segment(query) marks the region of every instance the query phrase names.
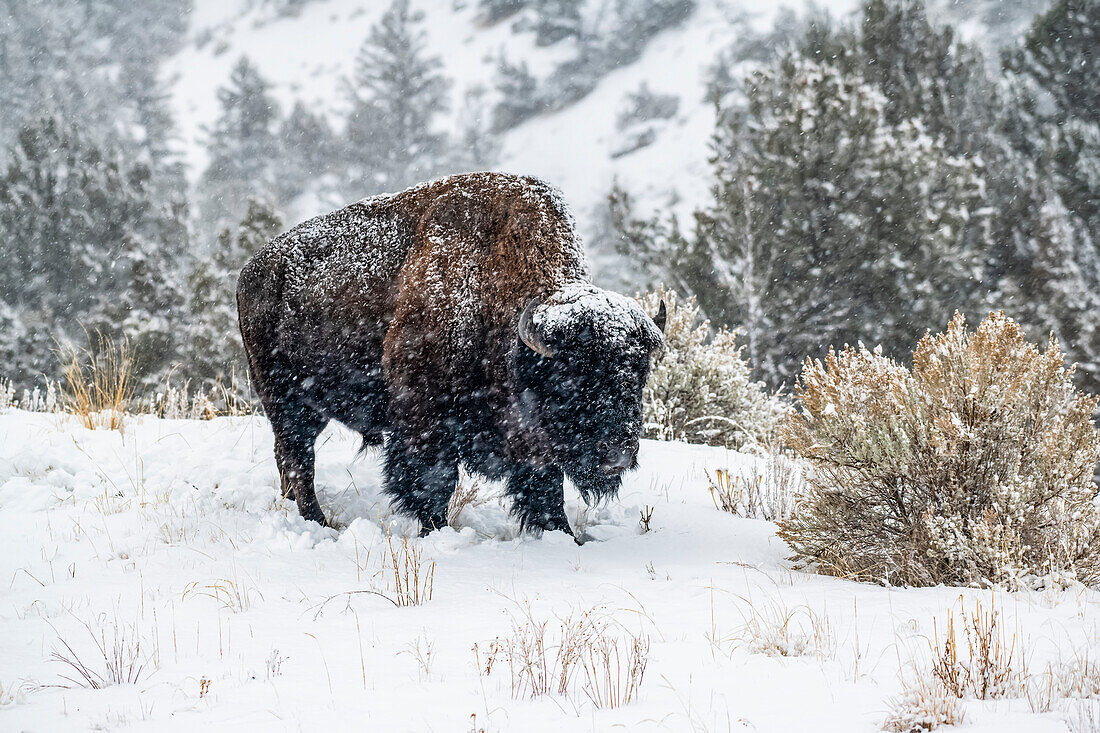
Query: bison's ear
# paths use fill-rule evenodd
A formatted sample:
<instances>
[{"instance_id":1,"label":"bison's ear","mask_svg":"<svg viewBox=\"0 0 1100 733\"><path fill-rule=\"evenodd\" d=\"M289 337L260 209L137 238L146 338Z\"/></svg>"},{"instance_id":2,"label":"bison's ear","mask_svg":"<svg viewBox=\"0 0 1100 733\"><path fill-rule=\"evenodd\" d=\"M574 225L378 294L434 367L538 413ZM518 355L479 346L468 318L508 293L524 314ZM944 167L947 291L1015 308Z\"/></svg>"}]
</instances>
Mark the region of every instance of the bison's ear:
<instances>
[{"instance_id":1,"label":"bison's ear","mask_svg":"<svg viewBox=\"0 0 1100 733\"><path fill-rule=\"evenodd\" d=\"M541 298L534 298L527 305L520 314L517 331L520 341L533 351L547 358L552 358L555 354L554 350L546 345L538 333L532 321L533 312L541 303Z\"/></svg>"},{"instance_id":2,"label":"bison's ear","mask_svg":"<svg viewBox=\"0 0 1100 733\"><path fill-rule=\"evenodd\" d=\"M667 311L665 301L661 299L658 311L653 320L658 329L664 334L667 318Z\"/></svg>"}]
</instances>

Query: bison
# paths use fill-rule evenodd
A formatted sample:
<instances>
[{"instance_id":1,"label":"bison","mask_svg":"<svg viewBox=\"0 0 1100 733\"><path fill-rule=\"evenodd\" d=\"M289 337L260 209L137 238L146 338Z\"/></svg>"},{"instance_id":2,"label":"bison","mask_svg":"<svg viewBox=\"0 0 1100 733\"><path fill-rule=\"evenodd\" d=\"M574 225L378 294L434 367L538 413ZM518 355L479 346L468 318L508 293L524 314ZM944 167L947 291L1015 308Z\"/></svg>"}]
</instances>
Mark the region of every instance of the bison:
<instances>
[{"instance_id":1,"label":"bison","mask_svg":"<svg viewBox=\"0 0 1100 733\"><path fill-rule=\"evenodd\" d=\"M443 178L396 194L372 197L302 223L270 241L242 268L237 287L239 322L251 374L272 427L284 497L294 497L302 517L326 523L314 490L314 442L330 419L361 433L365 446L384 445L384 487L397 511L418 518L424 532L443 526L460 467L504 483L521 528L571 531L563 507L563 479L567 476L588 502L617 494L623 472L635 467L642 424L642 394L653 354L663 346L664 303L653 320L632 300L592 286L574 222L559 192L539 179L495 173L476 173Z\"/></svg>"}]
</instances>

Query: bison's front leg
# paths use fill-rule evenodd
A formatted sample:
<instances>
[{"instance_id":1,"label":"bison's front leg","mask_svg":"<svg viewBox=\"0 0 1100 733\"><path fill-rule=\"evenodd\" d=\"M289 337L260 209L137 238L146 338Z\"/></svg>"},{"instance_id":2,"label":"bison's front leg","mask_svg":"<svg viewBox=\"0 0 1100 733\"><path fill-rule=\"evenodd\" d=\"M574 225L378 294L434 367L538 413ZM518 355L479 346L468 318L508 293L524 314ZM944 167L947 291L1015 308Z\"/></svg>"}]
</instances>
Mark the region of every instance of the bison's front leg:
<instances>
[{"instance_id":1,"label":"bison's front leg","mask_svg":"<svg viewBox=\"0 0 1100 733\"><path fill-rule=\"evenodd\" d=\"M457 458L450 456L447 451L429 450L423 446L413 446L395 432L387 436L385 446L384 475L384 489L393 499L395 507L401 513L417 517L421 524L421 536L446 525L448 504L457 484L459 475Z\"/></svg>"},{"instance_id":2,"label":"bison's front leg","mask_svg":"<svg viewBox=\"0 0 1100 733\"><path fill-rule=\"evenodd\" d=\"M522 464L511 471L506 482L507 493L513 498L512 512L524 530L560 530L573 536L564 509L563 473L557 468L538 468Z\"/></svg>"}]
</instances>

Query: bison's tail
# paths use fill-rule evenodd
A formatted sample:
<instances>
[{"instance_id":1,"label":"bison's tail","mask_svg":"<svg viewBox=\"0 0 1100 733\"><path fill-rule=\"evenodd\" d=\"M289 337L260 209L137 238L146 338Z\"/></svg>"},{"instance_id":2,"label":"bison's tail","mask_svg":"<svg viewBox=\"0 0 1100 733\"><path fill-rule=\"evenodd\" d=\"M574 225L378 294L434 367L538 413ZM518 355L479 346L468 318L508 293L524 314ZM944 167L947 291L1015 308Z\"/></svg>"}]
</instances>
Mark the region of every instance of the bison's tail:
<instances>
[{"instance_id":1,"label":"bison's tail","mask_svg":"<svg viewBox=\"0 0 1100 733\"><path fill-rule=\"evenodd\" d=\"M278 315L278 305L281 297L282 273L265 261L262 251L247 262L238 278L236 297L239 327L253 382L263 400L269 397L269 382L274 365L269 363L274 357L277 341L276 323Z\"/></svg>"}]
</instances>

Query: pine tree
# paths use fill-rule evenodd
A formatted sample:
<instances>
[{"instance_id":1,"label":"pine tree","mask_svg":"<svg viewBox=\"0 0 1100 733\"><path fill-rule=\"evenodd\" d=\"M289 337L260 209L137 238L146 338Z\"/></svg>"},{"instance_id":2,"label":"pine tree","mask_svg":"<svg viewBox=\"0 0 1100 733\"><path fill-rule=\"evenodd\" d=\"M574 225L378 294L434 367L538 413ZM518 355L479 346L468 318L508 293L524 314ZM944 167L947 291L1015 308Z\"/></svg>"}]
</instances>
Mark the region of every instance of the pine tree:
<instances>
[{"instance_id":1,"label":"pine tree","mask_svg":"<svg viewBox=\"0 0 1100 733\"><path fill-rule=\"evenodd\" d=\"M157 171L157 185L165 184L160 156L167 154L171 122L158 74L159 61L175 51L186 28L184 13L190 0L168 0L156 3L135 3L128 0L103 0L53 3L40 0L6 0L0 28L0 129L0 149L10 147L19 128L36 118L51 116L80 121L82 129L95 132L97 139L105 140L113 133L115 147L130 145L125 152L133 159L140 157Z\"/></svg>"},{"instance_id":2,"label":"pine tree","mask_svg":"<svg viewBox=\"0 0 1100 733\"><path fill-rule=\"evenodd\" d=\"M394 0L362 46L355 61L353 75L345 84L352 108L346 125L344 145L356 194L398 190L435 174L447 148L448 137L437 129L437 117L449 108L447 96L450 83L440 72L442 63L438 56L428 56L426 35L422 27L423 13L410 11L408 0Z\"/></svg>"},{"instance_id":3,"label":"pine tree","mask_svg":"<svg viewBox=\"0 0 1100 733\"><path fill-rule=\"evenodd\" d=\"M279 130L279 146L283 154L283 164L280 179L279 200L288 202L300 195L312 181L333 170L337 163L336 140L335 134L325 118L309 111L303 103L297 102Z\"/></svg>"},{"instance_id":4,"label":"pine tree","mask_svg":"<svg viewBox=\"0 0 1100 733\"><path fill-rule=\"evenodd\" d=\"M124 340L129 343L134 359L134 373L145 386L154 386L162 382L182 357L180 333L185 320L183 310L184 298L177 272L169 269L170 261L159 249L157 242L129 234L125 240L118 259L113 263L117 285L88 315L86 325L89 331L110 337L117 342Z\"/></svg>"},{"instance_id":5,"label":"pine tree","mask_svg":"<svg viewBox=\"0 0 1100 733\"><path fill-rule=\"evenodd\" d=\"M484 87L478 85L466 90L461 108L458 115L459 131L456 148L451 161L452 167L458 170L480 170L490 167L494 162L499 152L500 142L491 123L492 115L486 100L487 93Z\"/></svg>"},{"instance_id":6,"label":"pine tree","mask_svg":"<svg viewBox=\"0 0 1100 733\"><path fill-rule=\"evenodd\" d=\"M1092 288L1100 288L1100 174L1100 83L1100 60L1096 51L1100 40L1100 0L1059 0L1048 12L1035 19L1021 48L1005 55L1005 66L1020 79L1018 105L1025 113L1014 110L1019 131L1013 140L1018 150L1032 157L1043 156L1047 174L1053 179L1058 194L1071 214L1079 219L1077 255L1087 260L1085 276Z\"/></svg>"},{"instance_id":7,"label":"pine tree","mask_svg":"<svg viewBox=\"0 0 1100 733\"><path fill-rule=\"evenodd\" d=\"M543 110L544 106L539 93L538 82L530 72L525 60L514 65L502 56L498 64L496 86L499 96L499 100L493 110L493 130L503 131L513 127Z\"/></svg>"},{"instance_id":8,"label":"pine tree","mask_svg":"<svg viewBox=\"0 0 1100 733\"><path fill-rule=\"evenodd\" d=\"M495 23L514 14L528 5L531 0L480 0L479 6L482 16L487 23Z\"/></svg>"},{"instance_id":9,"label":"pine tree","mask_svg":"<svg viewBox=\"0 0 1100 733\"><path fill-rule=\"evenodd\" d=\"M534 24L537 45L544 46L551 45L571 37L579 37L581 33L581 14L582 0L544 0L535 6L536 14Z\"/></svg>"},{"instance_id":10,"label":"pine tree","mask_svg":"<svg viewBox=\"0 0 1100 733\"><path fill-rule=\"evenodd\" d=\"M1003 192L994 203L1003 214L997 221L1007 253L1000 291L1015 296L1016 307L1026 314L1020 318L1034 335L1052 331L1062 340L1070 357L1080 363L1078 378L1086 389L1100 392L1100 339L1093 314L1100 308L1100 125L1096 122L1100 107L1100 94L1095 83L1097 26L1100 21L1100 3L1093 0L1061 0L1034 21L1022 45L1004 54L1006 98L999 129L1007 142L1005 155L1009 162L994 194Z\"/></svg>"},{"instance_id":11,"label":"pine tree","mask_svg":"<svg viewBox=\"0 0 1100 733\"><path fill-rule=\"evenodd\" d=\"M1084 120L1100 120L1100 54L1096 53L1100 45L1100 0L1057 0L1048 12L1036 18L1027 35L1023 49L1009 62L1017 71L1028 74L1053 98L1055 105L1054 117L1077 117Z\"/></svg>"},{"instance_id":12,"label":"pine tree","mask_svg":"<svg viewBox=\"0 0 1100 733\"><path fill-rule=\"evenodd\" d=\"M790 53L745 81L748 101L740 112L726 114L715 140L714 202L698 215L695 238L678 244L666 237L674 253L656 252L679 273L683 287L697 296L707 315L717 322L740 327L757 375L776 387L793 378L804 358L823 355L829 346L864 341L901 356L929 325L949 318L952 311L972 304L981 274L981 253L990 242L972 240L990 214L981 208L982 181L978 162L952 155L915 122L889 123L887 100L874 86L838 65L809 61L800 53Z\"/></svg>"},{"instance_id":13,"label":"pine tree","mask_svg":"<svg viewBox=\"0 0 1100 733\"><path fill-rule=\"evenodd\" d=\"M923 0L870 0L863 6L863 16L857 39L858 53L842 49L840 60L880 91L887 100L887 121L892 124L919 119L929 134L946 142L950 152L976 154L983 150L991 125L989 95L993 93L980 52L973 46L960 42L951 26L935 26L929 21Z\"/></svg>"},{"instance_id":14,"label":"pine tree","mask_svg":"<svg viewBox=\"0 0 1100 733\"><path fill-rule=\"evenodd\" d=\"M613 6L613 27L608 35L602 55L609 61L611 66L631 63L640 57L649 41L663 30L680 24L692 14L696 7L696 0L616 0Z\"/></svg>"},{"instance_id":15,"label":"pine tree","mask_svg":"<svg viewBox=\"0 0 1100 733\"><path fill-rule=\"evenodd\" d=\"M209 162L200 182L203 199L200 207L206 226L224 226L225 222L238 219L242 216L250 196L276 199L280 186L279 163L281 156L277 137L279 110L270 90L270 86L247 57L242 57L233 68L228 84L217 92L221 112L213 128L208 133Z\"/></svg>"},{"instance_id":16,"label":"pine tree","mask_svg":"<svg viewBox=\"0 0 1100 733\"><path fill-rule=\"evenodd\" d=\"M150 274L165 279L168 265L186 249L186 210L162 206L146 164L127 162L126 156L107 144L96 141L79 128L51 116L22 128L0 179L0 240L7 246L5 267L0 270L0 289L8 306L19 312L21 322L45 329L49 338L83 340L82 324L117 333L122 320L104 317L102 305L118 299L133 283L132 261L138 255L130 248L141 242L140 258ZM54 374L54 360L48 349L38 351L41 340L31 339L32 347L23 348L20 370Z\"/></svg>"},{"instance_id":17,"label":"pine tree","mask_svg":"<svg viewBox=\"0 0 1100 733\"><path fill-rule=\"evenodd\" d=\"M189 358L184 367L186 377L209 385L218 382L227 386L232 378L244 376L247 367L238 325L235 294L237 277L245 262L282 228L281 219L270 204L250 198L247 213L235 228L225 227L219 234L212 254L195 262L188 279L188 300L192 324L188 334Z\"/></svg>"}]
</instances>

